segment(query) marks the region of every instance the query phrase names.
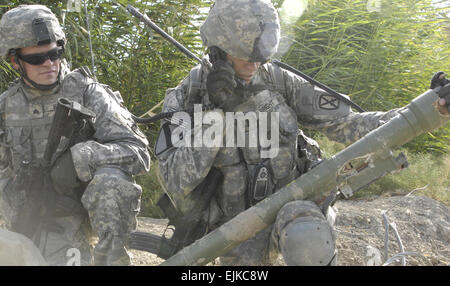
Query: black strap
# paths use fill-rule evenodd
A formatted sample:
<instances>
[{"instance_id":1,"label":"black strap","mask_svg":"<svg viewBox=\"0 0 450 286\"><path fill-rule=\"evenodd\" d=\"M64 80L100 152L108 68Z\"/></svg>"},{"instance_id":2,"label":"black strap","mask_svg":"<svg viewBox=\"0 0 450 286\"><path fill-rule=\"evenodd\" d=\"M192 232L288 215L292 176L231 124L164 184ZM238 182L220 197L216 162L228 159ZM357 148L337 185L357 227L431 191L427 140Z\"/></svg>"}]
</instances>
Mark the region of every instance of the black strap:
<instances>
[{"instance_id":1,"label":"black strap","mask_svg":"<svg viewBox=\"0 0 450 286\"><path fill-rule=\"evenodd\" d=\"M93 80L94 76L90 69L86 66L83 66L79 68L79 71L86 77L92 78Z\"/></svg>"},{"instance_id":2,"label":"black strap","mask_svg":"<svg viewBox=\"0 0 450 286\"><path fill-rule=\"evenodd\" d=\"M353 107L360 112L365 112L365 110L363 109L358 105L349 99L345 97L329 87L315 80L307 75L296 69L286 64L276 60L273 60L272 63L293 73L303 78L312 84L324 90L331 96L336 98Z\"/></svg>"}]
</instances>

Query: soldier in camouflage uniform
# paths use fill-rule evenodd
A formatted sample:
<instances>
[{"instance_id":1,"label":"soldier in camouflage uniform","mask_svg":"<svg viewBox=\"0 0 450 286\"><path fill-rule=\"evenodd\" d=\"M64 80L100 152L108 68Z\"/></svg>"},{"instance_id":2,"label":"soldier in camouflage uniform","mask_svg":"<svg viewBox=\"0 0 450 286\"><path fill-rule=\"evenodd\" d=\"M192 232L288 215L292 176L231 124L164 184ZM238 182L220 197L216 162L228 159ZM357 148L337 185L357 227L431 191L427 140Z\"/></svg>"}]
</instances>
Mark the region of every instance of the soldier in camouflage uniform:
<instances>
[{"instance_id":1,"label":"soldier in camouflage uniform","mask_svg":"<svg viewBox=\"0 0 450 286\"><path fill-rule=\"evenodd\" d=\"M150 157L147 149L148 141L132 119L129 111L125 108L120 94L91 78L88 69L68 70L66 62L62 59L66 39L57 19L47 7L40 5L21 5L3 14L0 24L0 56L10 59L12 66L22 75L0 97L0 134L1 138L0 155L0 212L10 230L14 230L24 211L24 206L30 205L29 190L35 187L32 181L28 183L28 188L17 188L25 183L18 182L19 174L40 168L54 114L57 99L63 97L78 103L95 113L95 119L85 122L81 138L63 138L53 156L50 172L52 191L46 207L51 210L57 204L67 211L36 220L36 231L28 235L34 242L50 265L66 265L68 250L74 248L80 250L81 265L130 265L130 258L125 247L129 233L136 228L136 216L140 207L141 187L134 182L133 175L148 172L150 165ZM89 243L95 242L96 237L98 241L93 250Z\"/></svg>"},{"instance_id":2,"label":"soldier in camouflage uniform","mask_svg":"<svg viewBox=\"0 0 450 286\"><path fill-rule=\"evenodd\" d=\"M297 76L270 63L268 59L276 53L280 35L279 19L275 9L269 1L259 0L236 0L232 1L216 1L200 30L203 42L210 50L219 48L226 56L213 61L212 69L205 64L193 68L190 73L176 88L170 89L166 93L163 111L193 110L193 104L201 104L205 107L211 106L224 112L279 112L279 146L277 155L271 158L262 158L260 147L169 147L158 155L160 174L165 191L177 209L182 212L191 204L189 195L205 178L212 168L218 168L223 176L223 181L215 193L205 214L209 229L214 229L262 199L258 194L264 193L264 198L281 188L320 162L320 149L315 141L305 136L298 128L298 124L321 131L333 140L347 144L356 140L396 115L396 111L355 113L342 102L335 102L335 106L326 106L321 103L332 99L329 95ZM314 201L295 201L287 204L279 211L275 224L251 239L241 244L220 259L222 265L272 265L280 252L288 265L327 265L336 263L335 235L331 220L327 220L328 211L323 211ZM202 129L208 129L208 125L204 123Z\"/></svg>"}]
</instances>

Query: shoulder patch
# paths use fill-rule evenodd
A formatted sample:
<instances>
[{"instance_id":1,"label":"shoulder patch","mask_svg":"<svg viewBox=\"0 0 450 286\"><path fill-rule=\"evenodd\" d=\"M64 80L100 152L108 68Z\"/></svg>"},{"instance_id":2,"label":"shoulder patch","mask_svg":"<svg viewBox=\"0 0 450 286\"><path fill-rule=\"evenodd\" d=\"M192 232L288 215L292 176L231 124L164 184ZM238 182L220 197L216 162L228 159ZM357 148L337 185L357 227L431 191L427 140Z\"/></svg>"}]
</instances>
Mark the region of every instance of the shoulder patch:
<instances>
[{"instance_id":1,"label":"shoulder patch","mask_svg":"<svg viewBox=\"0 0 450 286\"><path fill-rule=\"evenodd\" d=\"M320 94L318 104L320 109L331 110L336 110L338 109L340 104L340 100L334 97L327 94Z\"/></svg>"}]
</instances>

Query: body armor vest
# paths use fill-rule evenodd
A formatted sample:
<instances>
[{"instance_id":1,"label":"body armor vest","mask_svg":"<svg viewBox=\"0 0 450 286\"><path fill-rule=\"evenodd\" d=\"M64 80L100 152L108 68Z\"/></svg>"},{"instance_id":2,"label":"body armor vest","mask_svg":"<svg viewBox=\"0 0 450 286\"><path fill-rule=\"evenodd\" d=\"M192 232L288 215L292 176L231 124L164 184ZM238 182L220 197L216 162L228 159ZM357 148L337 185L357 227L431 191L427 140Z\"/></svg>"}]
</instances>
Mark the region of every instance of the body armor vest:
<instances>
[{"instance_id":1,"label":"body armor vest","mask_svg":"<svg viewBox=\"0 0 450 286\"><path fill-rule=\"evenodd\" d=\"M258 147L235 147L221 148L214 162L214 167L218 168L223 174L223 183L216 194L216 201L224 216L220 221L226 221L270 195L296 178L306 171L303 148L311 143L317 147L317 152L320 157L320 149L315 141L305 136L302 131L298 129L296 112L287 104L284 95L284 82L280 71L278 67L269 66L265 71L256 75L260 77L255 79L249 87L238 86L235 91L239 93L245 100L231 111L244 113L251 112L266 112L269 118L272 112L277 112L279 116L279 144L277 156L265 159L261 154L261 146L258 141ZM189 91L197 91L200 85L194 76ZM246 140L250 129L246 125ZM268 133L270 134L270 124L268 124ZM207 82L204 78L201 82ZM193 97L189 96L191 102ZM203 77L199 74L198 78Z\"/></svg>"},{"instance_id":2,"label":"body armor vest","mask_svg":"<svg viewBox=\"0 0 450 286\"><path fill-rule=\"evenodd\" d=\"M12 169L15 176L6 187L5 195L15 212L9 219L13 229L20 226L35 226L25 233L29 237L35 236L35 242L39 244L41 231L45 229L53 231L61 231L54 228L53 219L59 217L78 215L86 216L82 203L62 194L57 194L52 186L45 186L49 181L44 177L43 181L35 180L36 175L43 176L35 170L42 168L42 161L46 147L49 133L53 122L57 99L62 96L83 105L86 87L94 81L77 70L66 75L62 83L53 90L43 92L27 88L21 81L16 81L6 92L2 94L0 100L2 112L1 143L10 150ZM56 152L53 156L53 161L69 147L69 138L63 137ZM44 184L44 191L36 193L29 187L36 187L37 191L42 185L34 186L35 182ZM16 177L23 181L28 182L15 182ZM43 218L39 216L45 208ZM34 209L29 211L22 208ZM81 223L81 219L76 220Z\"/></svg>"},{"instance_id":3,"label":"body armor vest","mask_svg":"<svg viewBox=\"0 0 450 286\"><path fill-rule=\"evenodd\" d=\"M64 97L82 104L84 91L91 80L80 73L75 71L65 76L62 84L53 90L43 95L35 96L33 91L26 87L21 82L17 82L14 86L10 88L14 91L4 99L4 144L11 148L11 152L13 168L15 171L24 164L38 164L43 157L47 143L47 140L53 120L57 99L63 95ZM54 157L55 158L68 147L69 138L62 138L57 151ZM73 82L75 79L78 83L77 88L73 88Z\"/></svg>"}]
</instances>

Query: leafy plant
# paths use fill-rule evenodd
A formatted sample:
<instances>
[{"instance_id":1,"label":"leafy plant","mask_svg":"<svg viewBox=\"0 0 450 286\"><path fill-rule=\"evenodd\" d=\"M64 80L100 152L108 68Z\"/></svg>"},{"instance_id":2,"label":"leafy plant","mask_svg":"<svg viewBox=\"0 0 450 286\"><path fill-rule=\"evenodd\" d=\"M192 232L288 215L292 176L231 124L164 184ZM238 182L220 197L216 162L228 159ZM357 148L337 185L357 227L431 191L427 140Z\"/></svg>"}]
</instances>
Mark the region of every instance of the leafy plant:
<instances>
[{"instance_id":1,"label":"leafy plant","mask_svg":"<svg viewBox=\"0 0 450 286\"><path fill-rule=\"evenodd\" d=\"M349 95L352 99L366 110L370 111L387 110L404 106L429 88L429 83L434 72L448 68L448 61L450 56L449 35L450 22L448 18L450 7L440 8L430 0L394 0L388 1L380 0L378 10L367 9L370 1L340 0L325 0L323 1L309 1L309 5L304 14L293 23L282 20L284 51L281 55L283 60L338 91ZM413 152L449 152L450 127L444 127L439 130L416 139L407 145Z\"/></svg>"}]
</instances>

